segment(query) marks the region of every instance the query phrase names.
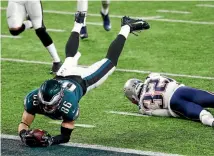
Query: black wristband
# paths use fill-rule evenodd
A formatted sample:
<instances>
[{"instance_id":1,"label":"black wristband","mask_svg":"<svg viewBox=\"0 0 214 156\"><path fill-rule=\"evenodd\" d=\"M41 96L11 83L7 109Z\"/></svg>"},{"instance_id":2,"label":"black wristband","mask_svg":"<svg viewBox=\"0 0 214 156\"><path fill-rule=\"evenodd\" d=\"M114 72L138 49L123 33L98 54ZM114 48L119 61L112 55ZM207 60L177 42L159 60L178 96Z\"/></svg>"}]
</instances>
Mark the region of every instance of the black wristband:
<instances>
[{"instance_id":1,"label":"black wristband","mask_svg":"<svg viewBox=\"0 0 214 156\"><path fill-rule=\"evenodd\" d=\"M19 122L25 125L29 128L30 126L24 122Z\"/></svg>"}]
</instances>

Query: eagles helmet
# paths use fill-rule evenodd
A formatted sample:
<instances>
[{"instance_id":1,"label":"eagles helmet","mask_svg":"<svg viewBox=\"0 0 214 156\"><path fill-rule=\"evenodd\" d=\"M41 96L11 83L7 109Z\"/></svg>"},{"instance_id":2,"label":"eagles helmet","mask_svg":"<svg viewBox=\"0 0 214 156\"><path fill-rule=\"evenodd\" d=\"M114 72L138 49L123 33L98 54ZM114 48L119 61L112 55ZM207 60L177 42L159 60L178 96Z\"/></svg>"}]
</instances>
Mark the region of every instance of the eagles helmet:
<instances>
[{"instance_id":1,"label":"eagles helmet","mask_svg":"<svg viewBox=\"0 0 214 156\"><path fill-rule=\"evenodd\" d=\"M144 85L144 84L141 80L134 78L133 79L129 79L125 84L124 87L124 91L125 95L132 103L137 104L138 104L139 100L139 96L140 92L142 89Z\"/></svg>"},{"instance_id":2,"label":"eagles helmet","mask_svg":"<svg viewBox=\"0 0 214 156\"><path fill-rule=\"evenodd\" d=\"M41 104L41 105L43 109L46 113L52 113L58 108L64 94L62 84L57 81L57 80L52 79L44 82L39 89L38 94L38 99Z\"/></svg>"}]
</instances>

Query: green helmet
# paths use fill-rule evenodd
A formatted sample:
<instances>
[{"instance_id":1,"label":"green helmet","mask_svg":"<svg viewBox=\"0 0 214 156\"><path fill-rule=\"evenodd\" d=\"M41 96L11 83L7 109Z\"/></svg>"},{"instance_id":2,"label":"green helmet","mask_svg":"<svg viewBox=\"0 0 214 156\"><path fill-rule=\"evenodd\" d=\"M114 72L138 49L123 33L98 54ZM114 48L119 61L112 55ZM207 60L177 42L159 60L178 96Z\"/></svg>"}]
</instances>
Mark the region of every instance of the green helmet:
<instances>
[{"instance_id":1,"label":"green helmet","mask_svg":"<svg viewBox=\"0 0 214 156\"><path fill-rule=\"evenodd\" d=\"M39 89L38 94L38 99L40 102L44 111L47 113L51 113L55 112L55 111L59 106L63 96L64 96L64 91L62 87L62 86L63 85L56 80L52 79L44 82Z\"/></svg>"}]
</instances>

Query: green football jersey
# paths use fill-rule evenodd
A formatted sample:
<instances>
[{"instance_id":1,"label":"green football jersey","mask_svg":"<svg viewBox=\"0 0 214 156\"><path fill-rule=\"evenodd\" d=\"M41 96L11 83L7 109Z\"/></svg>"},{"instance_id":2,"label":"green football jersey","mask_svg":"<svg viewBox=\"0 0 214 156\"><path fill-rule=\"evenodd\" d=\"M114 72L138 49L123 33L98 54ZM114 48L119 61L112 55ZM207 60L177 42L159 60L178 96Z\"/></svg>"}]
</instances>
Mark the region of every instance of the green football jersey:
<instances>
[{"instance_id":1,"label":"green football jersey","mask_svg":"<svg viewBox=\"0 0 214 156\"><path fill-rule=\"evenodd\" d=\"M42 114L56 120L72 121L77 119L79 114L79 101L83 95L83 91L81 86L77 83L75 81L69 80L58 80L62 85L64 89L64 95L57 110L52 113L47 113L43 110L42 105L43 104L40 104L37 97L38 91L40 89L36 89L30 92L25 98L24 102L25 110L29 113L33 115L38 114Z\"/></svg>"}]
</instances>

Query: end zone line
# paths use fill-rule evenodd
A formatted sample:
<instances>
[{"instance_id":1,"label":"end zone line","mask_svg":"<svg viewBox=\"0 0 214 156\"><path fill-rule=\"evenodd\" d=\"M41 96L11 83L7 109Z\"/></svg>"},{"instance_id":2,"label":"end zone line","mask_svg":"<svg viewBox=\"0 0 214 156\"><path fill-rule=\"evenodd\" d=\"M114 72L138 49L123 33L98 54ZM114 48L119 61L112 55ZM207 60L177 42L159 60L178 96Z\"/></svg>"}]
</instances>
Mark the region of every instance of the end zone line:
<instances>
[{"instance_id":1,"label":"end zone line","mask_svg":"<svg viewBox=\"0 0 214 156\"><path fill-rule=\"evenodd\" d=\"M110 151L124 153L137 154L141 155L154 156L180 156L182 155L174 154L170 154L158 152L147 151L137 150L125 148L120 148L105 146L101 145L97 145L93 144L93 145L88 144L76 143L68 143L64 144L61 144L64 146L77 147L81 148L94 149L108 151ZM17 136L4 134L1 134L1 138L8 139L16 140L20 140L21 139Z\"/></svg>"},{"instance_id":2,"label":"end zone line","mask_svg":"<svg viewBox=\"0 0 214 156\"><path fill-rule=\"evenodd\" d=\"M201 76L197 75L191 75L181 74L167 73L161 72L157 72L158 73L168 76L181 77L189 78L200 79L214 80L214 77ZM0 58L1 61L17 62L27 63L38 64L43 64L50 65L53 63L47 62L37 61L23 60L19 59L7 58ZM157 71L146 71L140 70L126 69L122 69L118 68L117 70L116 68L116 71L123 72L133 73L148 74L152 72L155 72ZM81 67L86 67L88 66L81 65Z\"/></svg>"},{"instance_id":3,"label":"end zone line","mask_svg":"<svg viewBox=\"0 0 214 156\"><path fill-rule=\"evenodd\" d=\"M75 124L75 127L79 127L88 128L92 128L97 127L93 125L83 124ZM60 121L51 121L47 123L53 124L56 124L61 125L62 122Z\"/></svg>"},{"instance_id":4,"label":"end zone line","mask_svg":"<svg viewBox=\"0 0 214 156\"><path fill-rule=\"evenodd\" d=\"M123 115L130 116L135 116L146 117L150 117L147 115L145 115L137 113L124 112L114 111L105 111L106 113L115 114Z\"/></svg>"}]
</instances>

